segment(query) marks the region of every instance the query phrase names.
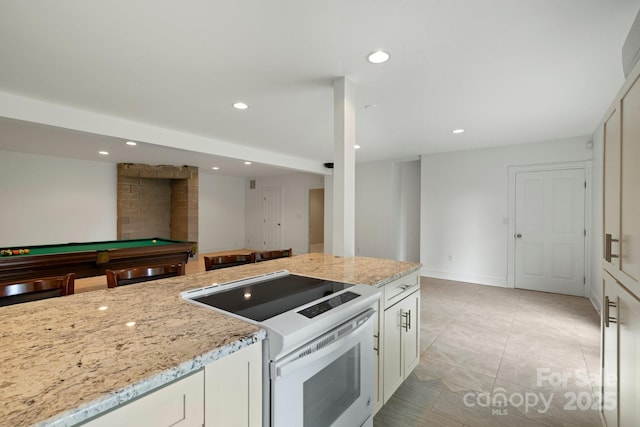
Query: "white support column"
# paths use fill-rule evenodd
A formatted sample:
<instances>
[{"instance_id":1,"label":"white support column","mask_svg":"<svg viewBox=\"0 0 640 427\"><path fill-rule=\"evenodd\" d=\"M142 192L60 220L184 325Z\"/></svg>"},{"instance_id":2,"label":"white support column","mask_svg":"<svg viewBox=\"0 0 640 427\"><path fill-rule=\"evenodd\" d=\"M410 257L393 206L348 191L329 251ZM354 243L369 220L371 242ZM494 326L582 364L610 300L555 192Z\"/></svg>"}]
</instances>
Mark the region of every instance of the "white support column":
<instances>
[{"instance_id":1,"label":"white support column","mask_svg":"<svg viewBox=\"0 0 640 427\"><path fill-rule=\"evenodd\" d=\"M337 256L346 257L355 256L355 153L354 148L356 140L355 129L355 90L352 82L343 77L334 80L334 158L333 181L333 248L332 253Z\"/></svg>"}]
</instances>

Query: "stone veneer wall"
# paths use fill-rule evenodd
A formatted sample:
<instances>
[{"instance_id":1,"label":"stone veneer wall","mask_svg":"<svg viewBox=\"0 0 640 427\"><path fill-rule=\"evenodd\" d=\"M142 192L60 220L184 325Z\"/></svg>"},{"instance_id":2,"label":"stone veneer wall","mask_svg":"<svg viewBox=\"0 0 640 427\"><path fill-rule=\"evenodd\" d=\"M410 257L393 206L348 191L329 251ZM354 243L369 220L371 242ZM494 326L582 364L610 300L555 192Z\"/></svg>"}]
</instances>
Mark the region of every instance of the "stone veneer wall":
<instances>
[{"instance_id":1,"label":"stone veneer wall","mask_svg":"<svg viewBox=\"0 0 640 427\"><path fill-rule=\"evenodd\" d=\"M198 242L198 168L190 166L156 166L140 164L119 163L118 168L117 227L118 239L131 239L153 237L159 237Z\"/></svg>"}]
</instances>

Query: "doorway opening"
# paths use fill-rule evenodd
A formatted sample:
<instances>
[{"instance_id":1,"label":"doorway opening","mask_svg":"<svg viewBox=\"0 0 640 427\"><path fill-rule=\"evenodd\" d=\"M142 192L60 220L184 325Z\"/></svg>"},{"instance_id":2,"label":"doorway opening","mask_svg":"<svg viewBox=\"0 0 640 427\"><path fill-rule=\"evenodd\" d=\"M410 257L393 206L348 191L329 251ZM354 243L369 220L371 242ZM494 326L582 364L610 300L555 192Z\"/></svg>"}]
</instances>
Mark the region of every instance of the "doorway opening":
<instances>
[{"instance_id":1,"label":"doorway opening","mask_svg":"<svg viewBox=\"0 0 640 427\"><path fill-rule=\"evenodd\" d=\"M308 238L309 244L309 252L324 252L324 189L309 189L309 234Z\"/></svg>"}]
</instances>

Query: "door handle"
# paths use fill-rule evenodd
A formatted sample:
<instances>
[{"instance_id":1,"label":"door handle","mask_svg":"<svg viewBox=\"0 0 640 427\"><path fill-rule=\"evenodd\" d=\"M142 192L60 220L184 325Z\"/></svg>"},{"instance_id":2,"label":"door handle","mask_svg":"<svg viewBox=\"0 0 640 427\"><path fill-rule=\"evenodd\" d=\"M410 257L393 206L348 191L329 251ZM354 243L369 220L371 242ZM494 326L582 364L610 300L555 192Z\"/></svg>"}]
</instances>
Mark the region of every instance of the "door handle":
<instances>
[{"instance_id":1,"label":"door handle","mask_svg":"<svg viewBox=\"0 0 640 427\"><path fill-rule=\"evenodd\" d=\"M518 233L514 236L517 238L522 238L522 234Z\"/></svg>"}]
</instances>

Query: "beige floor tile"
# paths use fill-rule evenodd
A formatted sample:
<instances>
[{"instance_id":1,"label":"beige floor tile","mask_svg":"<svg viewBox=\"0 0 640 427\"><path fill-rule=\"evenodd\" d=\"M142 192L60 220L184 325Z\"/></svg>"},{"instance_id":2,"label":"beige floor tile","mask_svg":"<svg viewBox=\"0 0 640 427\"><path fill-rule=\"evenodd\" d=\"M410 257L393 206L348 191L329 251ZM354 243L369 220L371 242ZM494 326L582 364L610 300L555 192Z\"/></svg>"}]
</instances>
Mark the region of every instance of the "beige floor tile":
<instances>
[{"instance_id":1,"label":"beige floor tile","mask_svg":"<svg viewBox=\"0 0 640 427\"><path fill-rule=\"evenodd\" d=\"M589 373L586 364L583 360L574 361L549 357L537 358L532 358L529 354L516 352L505 351L501 361L497 376L497 380L504 381L533 389L546 389L554 385L567 385L584 384L584 388L590 388Z\"/></svg>"},{"instance_id":2,"label":"beige floor tile","mask_svg":"<svg viewBox=\"0 0 640 427\"><path fill-rule=\"evenodd\" d=\"M478 345L484 346L485 345L504 348L509 335L509 327L498 327L493 323L469 320L451 322L446 328L442 335L450 337L464 343L469 346Z\"/></svg>"},{"instance_id":3,"label":"beige floor tile","mask_svg":"<svg viewBox=\"0 0 640 427\"><path fill-rule=\"evenodd\" d=\"M539 389L533 389L502 381L497 379L493 393L494 401L506 402L506 407L510 411L518 412L521 416L547 426L566 426L597 427L601 425L598 409L598 400L589 388L576 386L558 387L549 388L545 390Z\"/></svg>"},{"instance_id":4,"label":"beige floor tile","mask_svg":"<svg viewBox=\"0 0 640 427\"><path fill-rule=\"evenodd\" d=\"M417 379L423 382L430 381L439 380L442 386L451 392L474 391L480 392L487 391L492 389L495 378L491 376L484 375L473 371L428 358L427 356L423 356L419 364L412 373Z\"/></svg>"},{"instance_id":5,"label":"beige floor tile","mask_svg":"<svg viewBox=\"0 0 640 427\"><path fill-rule=\"evenodd\" d=\"M428 358L456 366L465 368L475 372L496 377L503 350L503 346L490 345L492 343L481 343L469 339L465 340L454 334L450 334L445 330L423 354Z\"/></svg>"},{"instance_id":6,"label":"beige floor tile","mask_svg":"<svg viewBox=\"0 0 640 427\"><path fill-rule=\"evenodd\" d=\"M524 417L519 411L499 406L495 406L491 404L491 394L484 392L479 394L471 392L454 393L443 390L438 397L432 409L433 412L446 416L467 426L480 427L539 427L542 425L535 420Z\"/></svg>"}]
</instances>

